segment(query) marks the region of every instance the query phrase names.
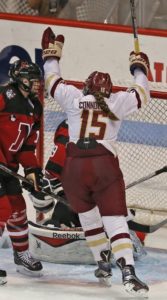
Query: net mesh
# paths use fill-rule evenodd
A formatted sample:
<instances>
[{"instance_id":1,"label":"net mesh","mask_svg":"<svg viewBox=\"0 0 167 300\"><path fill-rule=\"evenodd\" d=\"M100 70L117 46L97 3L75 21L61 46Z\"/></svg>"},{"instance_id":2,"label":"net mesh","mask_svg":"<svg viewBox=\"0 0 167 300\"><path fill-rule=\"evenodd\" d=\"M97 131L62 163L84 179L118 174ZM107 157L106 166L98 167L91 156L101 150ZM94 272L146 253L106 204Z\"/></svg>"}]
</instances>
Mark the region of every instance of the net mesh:
<instances>
[{"instance_id":1,"label":"net mesh","mask_svg":"<svg viewBox=\"0 0 167 300\"><path fill-rule=\"evenodd\" d=\"M156 98L152 96L150 103L138 112L132 115L123 121L118 137L117 145L119 158L120 162L120 166L123 172L126 185L152 173L166 165L167 151L167 92L166 95L166 100L161 98L161 93L157 93ZM157 176L135 186L126 190L127 206L134 209L143 211L142 219L147 217L147 223L153 223L162 220L167 213L167 194L166 173L163 173ZM66 114L61 109L59 105L53 99L45 97L44 122L44 163L45 165L51 152L53 144L53 138L55 130L62 120L66 119ZM139 217L141 217L141 212Z\"/></svg>"},{"instance_id":2,"label":"net mesh","mask_svg":"<svg viewBox=\"0 0 167 300\"><path fill-rule=\"evenodd\" d=\"M78 6L76 9L77 20L87 21L96 22L102 22L103 24L104 20L105 20L110 18L110 22L111 22L111 18L113 18L113 13L112 16L109 12L113 7L113 11L117 5L118 1L116 0L112 1L112 4L110 0L86 0L84 1L83 1L82 5Z\"/></svg>"}]
</instances>

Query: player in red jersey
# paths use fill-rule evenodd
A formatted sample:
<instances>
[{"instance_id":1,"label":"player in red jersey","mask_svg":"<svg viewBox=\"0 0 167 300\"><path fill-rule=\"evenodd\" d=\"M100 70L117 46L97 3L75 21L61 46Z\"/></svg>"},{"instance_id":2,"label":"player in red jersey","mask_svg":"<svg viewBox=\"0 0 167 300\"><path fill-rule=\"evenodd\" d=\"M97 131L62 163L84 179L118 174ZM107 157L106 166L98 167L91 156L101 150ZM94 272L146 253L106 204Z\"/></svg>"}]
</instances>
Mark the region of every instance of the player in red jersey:
<instances>
[{"instance_id":1,"label":"player in red jersey","mask_svg":"<svg viewBox=\"0 0 167 300\"><path fill-rule=\"evenodd\" d=\"M130 71L134 78L134 85L128 91L112 94L112 82L109 74L96 71L91 74L85 82L83 92L73 86L66 85L61 76L59 62L65 38L61 35L55 36L51 28L47 28L43 33L42 42L44 65L45 79L49 94L55 99L67 114L69 129L69 142L67 146L67 156L61 179L65 193L72 207L79 215L80 221L90 248L98 265L95 275L101 281L105 283L110 282L111 277L110 256L110 250L103 226L112 244L112 250L116 258L117 264L122 272L123 285L128 292L132 294L146 295L149 289L146 284L140 281L136 276L135 272L132 245L126 220L127 210L125 198L125 186L122 173L119 167L119 163L115 146L115 142L122 121L125 117L141 108L149 99L149 91L147 75L149 68L149 61L147 56L141 52L137 54L133 52L130 55Z\"/></svg>"},{"instance_id":2,"label":"player in red jersey","mask_svg":"<svg viewBox=\"0 0 167 300\"><path fill-rule=\"evenodd\" d=\"M53 144L53 148L50 156L45 167L45 178L48 178L51 186L54 193L61 197L66 198L61 182L61 174L63 169L66 156L66 146L69 140L68 127L67 120L65 120L60 123L55 132L54 137ZM65 204L59 201L57 203L53 211L52 216L48 217L46 213L46 221L45 218L45 212L49 211L47 204L47 201L42 201L46 196L39 193L35 193L29 195L34 205L34 207L38 213L44 213L44 218L40 217L40 223L44 225L52 224L55 227L59 227L63 226L70 227L81 227L79 219L78 214L73 211ZM45 186L43 186L43 188L48 188ZM53 206L55 202L53 199ZM51 210L53 208L50 206ZM44 184L45 185L45 181Z\"/></svg>"},{"instance_id":3,"label":"player in red jersey","mask_svg":"<svg viewBox=\"0 0 167 300\"><path fill-rule=\"evenodd\" d=\"M42 117L42 106L38 98L38 94L41 82L42 76L41 70L36 64L21 60L17 60L11 67L9 72L10 82L5 86L1 87L0 92L0 164L7 166L10 169L17 172L20 165L23 167L26 177L34 182L35 189L38 189L43 176L35 154L39 134L41 115ZM22 189L20 185L19 180L1 171L0 172L0 233L2 234L6 225L12 244L14 253L14 260L17 270L23 273L36 275L39 276L42 269L41 263L33 258L28 251L29 246L28 241L28 225L25 200L22 194ZM6 283L6 271L0 272L0 284Z\"/></svg>"},{"instance_id":4,"label":"player in red jersey","mask_svg":"<svg viewBox=\"0 0 167 300\"><path fill-rule=\"evenodd\" d=\"M67 120L64 120L64 121L60 123L55 132L54 139L54 144L51 156L50 156L48 161L45 167L45 176L50 179L52 179L52 183L53 191L57 194L62 197L66 197L61 183L61 174L63 169L66 156L66 146L69 140L69 137ZM78 214L73 211L66 205L60 202L58 202L54 210L51 218L46 224L49 222L49 224L54 224L55 227L61 227L61 225L69 227L81 227L79 219Z\"/></svg>"}]
</instances>

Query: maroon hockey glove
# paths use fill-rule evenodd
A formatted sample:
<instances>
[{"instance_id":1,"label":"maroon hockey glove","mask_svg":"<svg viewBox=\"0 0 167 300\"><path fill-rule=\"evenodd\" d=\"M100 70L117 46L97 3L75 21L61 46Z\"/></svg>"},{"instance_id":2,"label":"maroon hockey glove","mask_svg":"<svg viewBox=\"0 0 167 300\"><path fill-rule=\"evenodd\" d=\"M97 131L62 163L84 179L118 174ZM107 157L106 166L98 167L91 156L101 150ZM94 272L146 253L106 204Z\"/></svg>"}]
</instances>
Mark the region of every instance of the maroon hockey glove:
<instances>
[{"instance_id":1,"label":"maroon hockey glove","mask_svg":"<svg viewBox=\"0 0 167 300\"><path fill-rule=\"evenodd\" d=\"M137 68L141 69L147 77L148 75L148 74L150 66L149 60L148 56L144 53L143 52L135 53L133 50L130 54L129 60L130 64L130 71L133 76L134 74L134 70Z\"/></svg>"},{"instance_id":2,"label":"maroon hockey glove","mask_svg":"<svg viewBox=\"0 0 167 300\"><path fill-rule=\"evenodd\" d=\"M64 45L64 36L62 35L55 36L55 35L51 28L49 26L43 33L41 44L42 48L42 57L45 61L48 58L55 58L59 60L61 58L63 45Z\"/></svg>"}]
</instances>

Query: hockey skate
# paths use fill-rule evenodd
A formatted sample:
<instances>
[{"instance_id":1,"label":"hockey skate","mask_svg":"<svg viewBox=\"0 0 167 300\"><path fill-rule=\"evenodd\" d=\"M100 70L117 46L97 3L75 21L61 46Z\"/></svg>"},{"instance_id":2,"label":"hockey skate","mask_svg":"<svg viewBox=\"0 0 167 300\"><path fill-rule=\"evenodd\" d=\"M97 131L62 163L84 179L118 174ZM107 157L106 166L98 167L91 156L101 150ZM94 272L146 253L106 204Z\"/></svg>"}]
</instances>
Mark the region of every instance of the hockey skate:
<instances>
[{"instance_id":1,"label":"hockey skate","mask_svg":"<svg viewBox=\"0 0 167 300\"><path fill-rule=\"evenodd\" d=\"M124 287L127 292L132 295L135 296L146 298L148 297L148 293L149 289L147 285L138 279L135 273L135 271L134 266L125 264L125 259L123 258L121 258L117 260L117 264L121 270L122 272L122 279Z\"/></svg>"},{"instance_id":2,"label":"hockey skate","mask_svg":"<svg viewBox=\"0 0 167 300\"><path fill-rule=\"evenodd\" d=\"M110 258L111 258L111 252L110 250L106 250L101 252L101 256L102 260L100 261L98 261L98 269L95 270L95 275L98 279L100 283L106 286L111 286L111 278L112 274Z\"/></svg>"},{"instance_id":3,"label":"hockey skate","mask_svg":"<svg viewBox=\"0 0 167 300\"><path fill-rule=\"evenodd\" d=\"M35 277L39 277L43 275L42 274L41 271L43 267L42 266L41 262L33 258L29 251L28 250L26 251L20 252L14 251L14 261L16 265L16 270L22 274L31 276Z\"/></svg>"},{"instance_id":4,"label":"hockey skate","mask_svg":"<svg viewBox=\"0 0 167 300\"><path fill-rule=\"evenodd\" d=\"M0 285L3 285L7 283L7 276L6 271L2 270L0 270Z\"/></svg>"}]
</instances>

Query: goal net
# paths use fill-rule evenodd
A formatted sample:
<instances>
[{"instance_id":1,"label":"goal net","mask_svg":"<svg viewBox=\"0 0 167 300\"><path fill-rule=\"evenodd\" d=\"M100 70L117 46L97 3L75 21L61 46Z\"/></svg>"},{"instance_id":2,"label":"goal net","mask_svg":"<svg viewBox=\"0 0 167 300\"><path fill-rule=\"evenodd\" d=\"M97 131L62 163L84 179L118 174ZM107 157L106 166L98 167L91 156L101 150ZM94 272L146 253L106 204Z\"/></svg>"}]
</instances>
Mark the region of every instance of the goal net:
<instances>
[{"instance_id":1,"label":"goal net","mask_svg":"<svg viewBox=\"0 0 167 300\"><path fill-rule=\"evenodd\" d=\"M118 137L117 144L120 166L123 172L126 186L127 185L137 180L150 174L163 167L167 164L167 92L155 91L151 91L151 102L137 113L135 113L123 121ZM126 190L127 207L136 209L136 221L141 221L147 224L154 224L166 218L167 214L167 173L163 173L155 177ZM44 116L44 165L45 165L50 154L53 144L53 138L55 130L62 120L66 118L66 115L59 106L53 99L45 97ZM114 87L113 92L124 89L123 87ZM82 83L72 82L81 89Z\"/></svg>"},{"instance_id":2,"label":"goal net","mask_svg":"<svg viewBox=\"0 0 167 300\"><path fill-rule=\"evenodd\" d=\"M103 22L110 23L115 23L116 19L118 6L119 4L118 0L112 0L114 1L108 0L84 0L81 5L76 7L76 12L77 20L84 21L98 22L105 23Z\"/></svg>"}]
</instances>

